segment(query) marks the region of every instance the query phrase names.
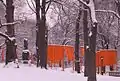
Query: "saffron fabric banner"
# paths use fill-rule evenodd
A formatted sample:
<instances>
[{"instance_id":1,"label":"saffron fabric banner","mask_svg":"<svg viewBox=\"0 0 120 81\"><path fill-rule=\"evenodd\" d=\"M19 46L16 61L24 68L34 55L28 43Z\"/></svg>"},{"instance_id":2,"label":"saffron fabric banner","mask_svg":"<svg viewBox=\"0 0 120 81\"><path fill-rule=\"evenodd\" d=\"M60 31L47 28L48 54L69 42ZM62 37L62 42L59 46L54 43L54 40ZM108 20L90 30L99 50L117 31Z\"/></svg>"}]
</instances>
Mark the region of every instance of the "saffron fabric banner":
<instances>
[{"instance_id":1,"label":"saffron fabric banner","mask_svg":"<svg viewBox=\"0 0 120 81\"><path fill-rule=\"evenodd\" d=\"M117 63L117 51L115 50L101 50L97 52L96 55L96 66L101 66L112 65Z\"/></svg>"}]
</instances>

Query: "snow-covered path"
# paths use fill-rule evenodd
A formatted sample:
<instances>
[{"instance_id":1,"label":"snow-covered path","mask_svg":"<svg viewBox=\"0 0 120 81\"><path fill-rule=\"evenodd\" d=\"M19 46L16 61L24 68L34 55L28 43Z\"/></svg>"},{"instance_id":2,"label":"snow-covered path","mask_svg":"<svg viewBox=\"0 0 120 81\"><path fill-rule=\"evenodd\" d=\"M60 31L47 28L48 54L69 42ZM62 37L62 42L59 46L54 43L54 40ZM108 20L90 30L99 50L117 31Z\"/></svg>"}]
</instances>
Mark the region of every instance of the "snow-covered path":
<instances>
[{"instance_id":1,"label":"snow-covered path","mask_svg":"<svg viewBox=\"0 0 120 81\"><path fill-rule=\"evenodd\" d=\"M87 81L87 77L86 79L83 74L84 73L78 74L74 72L73 74L72 69L67 69L69 70L62 71L58 69L57 70L55 69L49 69L47 70L34 67L23 66L19 68L15 68L11 67L7 68L3 68L2 64L1 66L0 64L0 81ZM98 75L97 77L97 81L120 81L120 77L116 77L104 76Z\"/></svg>"}]
</instances>

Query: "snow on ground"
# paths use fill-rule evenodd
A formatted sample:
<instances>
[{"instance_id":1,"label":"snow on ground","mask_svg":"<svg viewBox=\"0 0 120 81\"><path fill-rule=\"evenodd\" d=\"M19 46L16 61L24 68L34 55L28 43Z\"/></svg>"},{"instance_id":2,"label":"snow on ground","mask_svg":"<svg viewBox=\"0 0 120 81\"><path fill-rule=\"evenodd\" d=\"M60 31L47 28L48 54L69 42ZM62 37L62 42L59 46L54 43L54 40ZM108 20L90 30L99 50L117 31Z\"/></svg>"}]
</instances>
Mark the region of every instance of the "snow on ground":
<instances>
[{"instance_id":1,"label":"snow on ground","mask_svg":"<svg viewBox=\"0 0 120 81\"><path fill-rule=\"evenodd\" d=\"M10 64L6 67L5 68L3 64L0 64L0 81L87 81L87 78L85 78L83 73L80 74L76 74L78 73L72 71L72 68L66 69L64 70L66 71L62 71L61 69L56 68L52 69L50 68L47 70L39 68L34 67L36 66L20 65L20 68L13 68L16 67L12 65L14 64ZM97 75L97 81L120 81L120 77L111 77L106 75L102 76L103 75Z\"/></svg>"}]
</instances>

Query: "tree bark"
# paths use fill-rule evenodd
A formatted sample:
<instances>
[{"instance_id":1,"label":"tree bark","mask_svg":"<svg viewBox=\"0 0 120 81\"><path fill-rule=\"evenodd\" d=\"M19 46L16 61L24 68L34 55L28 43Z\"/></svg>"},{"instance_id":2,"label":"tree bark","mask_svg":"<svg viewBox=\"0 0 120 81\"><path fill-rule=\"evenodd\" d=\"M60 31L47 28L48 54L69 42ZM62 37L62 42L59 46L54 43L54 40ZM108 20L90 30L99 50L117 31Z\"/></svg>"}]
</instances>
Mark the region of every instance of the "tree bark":
<instances>
[{"instance_id":1,"label":"tree bark","mask_svg":"<svg viewBox=\"0 0 120 81\"><path fill-rule=\"evenodd\" d=\"M79 23L81 14L81 10L79 10L78 19L77 17L76 24L76 32L75 45L75 70L78 72L76 73L80 73L80 61L79 48Z\"/></svg>"},{"instance_id":2,"label":"tree bark","mask_svg":"<svg viewBox=\"0 0 120 81\"><path fill-rule=\"evenodd\" d=\"M97 23L93 23L91 30L92 34L89 38L90 43L89 46L89 55L90 53L89 60L89 65L88 72L89 70L88 77L88 81L96 81L96 42L97 28Z\"/></svg>"},{"instance_id":3,"label":"tree bark","mask_svg":"<svg viewBox=\"0 0 120 81\"><path fill-rule=\"evenodd\" d=\"M84 76L88 76L88 67L89 59L89 55L88 52L89 54L89 49L87 49L87 46L89 46L88 41L88 19L87 21L88 12L84 10L83 19L83 24L84 38L84 65L85 67L84 72Z\"/></svg>"},{"instance_id":4,"label":"tree bark","mask_svg":"<svg viewBox=\"0 0 120 81\"><path fill-rule=\"evenodd\" d=\"M42 4L40 9L40 0L36 0L36 19L37 23L36 26L37 24L36 36L37 34L36 38L37 36L36 40L36 44L37 50L36 48L38 57L37 62L37 66L39 66L39 63L42 69L43 68L47 68L47 34L46 19L46 11L45 13L46 0L42 0ZM40 10L41 8L41 12L40 14ZM40 59L40 63L39 62Z\"/></svg>"},{"instance_id":5,"label":"tree bark","mask_svg":"<svg viewBox=\"0 0 120 81\"><path fill-rule=\"evenodd\" d=\"M37 60L37 67L39 67L40 53L40 49L39 47L40 43L39 45L40 41L39 43L40 40L40 36L39 38L40 32L40 0L37 0L35 1L36 5L36 46Z\"/></svg>"},{"instance_id":6,"label":"tree bark","mask_svg":"<svg viewBox=\"0 0 120 81\"><path fill-rule=\"evenodd\" d=\"M47 31L46 26L46 11L45 13L46 6L45 8L46 4L46 0L42 0L41 14L41 20L40 33L40 63L41 69L42 67L47 69L47 42L46 35L47 37L46 33L46 29Z\"/></svg>"},{"instance_id":7,"label":"tree bark","mask_svg":"<svg viewBox=\"0 0 120 81\"><path fill-rule=\"evenodd\" d=\"M16 51L16 44L15 46L16 40L14 39L15 40L11 41L6 40L6 64L8 64L8 62L9 62L16 59L17 58ZM14 22L14 11L13 0L6 0L6 17L5 15L7 23L11 23ZM14 25L7 25L7 30L6 34L10 37L15 37L14 30Z\"/></svg>"}]
</instances>

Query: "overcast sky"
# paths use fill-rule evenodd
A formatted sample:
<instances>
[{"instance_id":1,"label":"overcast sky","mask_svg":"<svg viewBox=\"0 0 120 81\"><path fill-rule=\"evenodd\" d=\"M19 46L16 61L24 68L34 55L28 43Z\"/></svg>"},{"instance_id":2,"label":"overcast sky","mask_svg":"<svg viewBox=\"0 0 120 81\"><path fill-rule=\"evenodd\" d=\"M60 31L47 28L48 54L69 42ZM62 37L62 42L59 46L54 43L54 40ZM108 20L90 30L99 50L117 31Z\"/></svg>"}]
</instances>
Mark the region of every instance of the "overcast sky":
<instances>
[{"instance_id":1,"label":"overcast sky","mask_svg":"<svg viewBox=\"0 0 120 81\"><path fill-rule=\"evenodd\" d=\"M26 0L25 0L25 4L22 8L20 7L19 9L19 5L18 6L18 8L15 8L15 18L19 17L18 16L22 18L24 18L21 16L24 16L20 14L24 14L25 17L26 15L27 19L35 20L36 18L36 14L31 10L27 4ZM53 11L50 9L49 9L46 15L47 25L48 23L51 28L55 23L57 19L57 14L51 12ZM32 2L31 4L31 0L28 0L31 7L35 10L35 7L34 9ZM17 3L19 2L15 3L15 4L20 4L22 3ZM4 1L6 5L6 0L4 0ZM34 0L33 1L34 3ZM52 6L51 5L51 7L52 7Z\"/></svg>"},{"instance_id":2,"label":"overcast sky","mask_svg":"<svg viewBox=\"0 0 120 81\"><path fill-rule=\"evenodd\" d=\"M51 13L51 11L53 10L49 9L46 15L46 19L48 24L52 27L54 25L57 18L57 14ZM24 9L23 7L21 12L26 13L27 18L30 19L35 20L36 18L36 17L35 13L31 10L27 4L24 6ZM35 10L31 2L31 0L28 0L32 8ZM52 6L51 5L51 7L52 7Z\"/></svg>"}]
</instances>

